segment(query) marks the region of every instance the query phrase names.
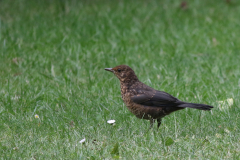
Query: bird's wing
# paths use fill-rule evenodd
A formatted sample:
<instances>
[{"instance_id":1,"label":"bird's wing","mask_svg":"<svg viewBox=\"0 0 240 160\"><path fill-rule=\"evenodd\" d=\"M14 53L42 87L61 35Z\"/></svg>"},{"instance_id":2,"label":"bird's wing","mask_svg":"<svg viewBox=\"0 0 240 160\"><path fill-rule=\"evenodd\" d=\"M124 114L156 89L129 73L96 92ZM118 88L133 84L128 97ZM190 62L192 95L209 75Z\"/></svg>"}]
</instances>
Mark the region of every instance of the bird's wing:
<instances>
[{"instance_id":1,"label":"bird's wing","mask_svg":"<svg viewBox=\"0 0 240 160\"><path fill-rule=\"evenodd\" d=\"M142 91L142 89L139 93L139 94L132 96L131 99L134 103L150 106L160 107L173 106L173 107L179 105L175 102L181 102L178 99L165 92L154 90L146 90Z\"/></svg>"}]
</instances>

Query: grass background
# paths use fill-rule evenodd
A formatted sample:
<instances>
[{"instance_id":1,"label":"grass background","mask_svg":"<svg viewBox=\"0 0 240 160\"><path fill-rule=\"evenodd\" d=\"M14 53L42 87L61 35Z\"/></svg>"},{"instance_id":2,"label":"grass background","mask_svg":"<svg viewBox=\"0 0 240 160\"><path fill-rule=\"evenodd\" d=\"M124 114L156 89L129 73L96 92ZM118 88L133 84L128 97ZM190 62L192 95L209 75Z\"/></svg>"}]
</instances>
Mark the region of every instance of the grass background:
<instances>
[{"instance_id":1,"label":"grass background","mask_svg":"<svg viewBox=\"0 0 240 160\"><path fill-rule=\"evenodd\" d=\"M238 159L240 155L240 140L239 136L240 116L239 98L240 76L240 41L239 37L240 29L240 4L237 0L233 0L229 3L223 0L199 0L189 1L187 9L180 9L181 0L143 0L135 1L119 0L113 1L101 0L82 1L46 0L39 1L29 0L0 0L0 154L3 159L120 159ZM106 72L103 68L112 67L120 64L127 64L133 68L141 81L157 89L165 91L185 101L210 104L216 107L210 112L188 109L174 113L164 118L160 130L153 129L148 132L149 122L144 120L138 119L128 111L121 100L119 82L111 73ZM217 102L228 98L234 98L234 104L231 108L221 111L218 106ZM113 126L105 122L110 119L115 119L117 123ZM78 143L83 137L87 139L84 144ZM35 113L39 115L39 119L34 118Z\"/></svg>"}]
</instances>

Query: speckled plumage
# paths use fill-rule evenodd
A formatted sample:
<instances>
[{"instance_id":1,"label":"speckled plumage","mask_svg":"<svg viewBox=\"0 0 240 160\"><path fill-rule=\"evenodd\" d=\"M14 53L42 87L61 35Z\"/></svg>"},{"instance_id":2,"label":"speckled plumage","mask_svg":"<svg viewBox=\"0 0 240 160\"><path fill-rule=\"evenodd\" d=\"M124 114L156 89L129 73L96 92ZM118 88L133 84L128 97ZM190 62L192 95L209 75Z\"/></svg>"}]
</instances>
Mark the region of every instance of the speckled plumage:
<instances>
[{"instance_id":1,"label":"speckled plumage","mask_svg":"<svg viewBox=\"0 0 240 160\"><path fill-rule=\"evenodd\" d=\"M133 70L128 66L124 65L120 65L113 68L106 68L105 70L113 72L117 76L120 81L122 98L124 102L129 110L131 112L138 118L150 120L151 127L156 119L159 127L161 123L161 119L165 116L175 111L180 110L186 108L193 108L203 110L209 110L214 107L208 105L202 104L189 103L181 101L176 98L165 92L159 91L152 88L139 81Z\"/></svg>"}]
</instances>

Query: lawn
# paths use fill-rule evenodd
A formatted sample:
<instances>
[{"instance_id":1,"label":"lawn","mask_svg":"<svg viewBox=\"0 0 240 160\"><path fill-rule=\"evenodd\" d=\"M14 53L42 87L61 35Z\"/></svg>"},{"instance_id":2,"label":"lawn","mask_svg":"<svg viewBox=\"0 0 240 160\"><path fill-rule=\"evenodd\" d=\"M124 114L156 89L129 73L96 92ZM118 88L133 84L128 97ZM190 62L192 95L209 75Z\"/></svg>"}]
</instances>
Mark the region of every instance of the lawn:
<instances>
[{"instance_id":1,"label":"lawn","mask_svg":"<svg viewBox=\"0 0 240 160\"><path fill-rule=\"evenodd\" d=\"M50 0L0 0L0 153L2 159L150 159L240 159L240 53L240 23L239 19L240 11L240 1L233 0L229 3L223 0L198 0L188 1L186 8L180 8L181 0L100 0L78 1ZM104 68L114 67L121 64L126 64L133 68L140 80L153 88L167 92L184 101L214 105L213 111L208 112L192 109L187 109L176 112L164 118L162 124L157 131L157 124L149 131L149 121L138 119L129 112L121 99L119 81L113 74L106 72ZM117 120L113 126L106 122L111 119ZM227 99L233 99L233 104L227 103ZM85 142L79 142L85 138Z\"/></svg>"}]
</instances>

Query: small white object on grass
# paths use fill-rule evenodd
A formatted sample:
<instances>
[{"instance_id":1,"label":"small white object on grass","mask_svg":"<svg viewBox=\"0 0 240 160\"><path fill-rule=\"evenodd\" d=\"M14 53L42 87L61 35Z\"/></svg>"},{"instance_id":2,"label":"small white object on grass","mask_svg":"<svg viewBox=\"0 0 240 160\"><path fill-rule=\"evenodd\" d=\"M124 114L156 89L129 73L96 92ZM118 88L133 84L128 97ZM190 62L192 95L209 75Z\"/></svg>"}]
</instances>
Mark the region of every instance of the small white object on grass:
<instances>
[{"instance_id":1,"label":"small white object on grass","mask_svg":"<svg viewBox=\"0 0 240 160\"><path fill-rule=\"evenodd\" d=\"M221 111L226 110L230 108L231 108L231 107L233 104L233 98L229 98L223 101L218 101L218 106Z\"/></svg>"},{"instance_id":2,"label":"small white object on grass","mask_svg":"<svg viewBox=\"0 0 240 160\"><path fill-rule=\"evenodd\" d=\"M232 106L233 104L233 98L228 98L227 101L229 106Z\"/></svg>"},{"instance_id":3,"label":"small white object on grass","mask_svg":"<svg viewBox=\"0 0 240 160\"><path fill-rule=\"evenodd\" d=\"M115 122L115 120L108 120L107 123L110 124L114 124Z\"/></svg>"},{"instance_id":4,"label":"small white object on grass","mask_svg":"<svg viewBox=\"0 0 240 160\"><path fill-rule=\"evenodd\" d=\"M227 129L224 129L225 132L229 134L231 132Z\"/></svg>"},{"instance_id":5,"label":"small white object on grass","mask_svg":"<svg viewBox=\"0 0 240 160\"><path fill-rule=\"evenodd\" d=\"M218 133L217 133L214 135L218 138L222 138L222 135Z\"/></svg>"},{"instance_id":6,"label":"small white object on grass","mask_svg":"<svg viewBox=\"0 0 240 160\"><path fill-rule=\"evenodd\" d=\"M84 143L86 139L85 138L81 140L80 139L79 143Z\"/></svg>"},{"instance_id":7,"label":"small white object on grass","mask_svg":"<svg viewBox=\"0 0 240 160\"><path fill-rule=\"evenodd\" d=\"M35 114L35 118L39 118L39 115Z\"/></svg>"},{"instance_id":8,"label":"small white object on grass","mask_svg":"<svg viewBox=\"0 0 240 160\"><path fill-rule=\"evenodd\" d=\"M13 150L18 150L19 148L18 147L14 147Z\"/></svg>"}]
</instances>

